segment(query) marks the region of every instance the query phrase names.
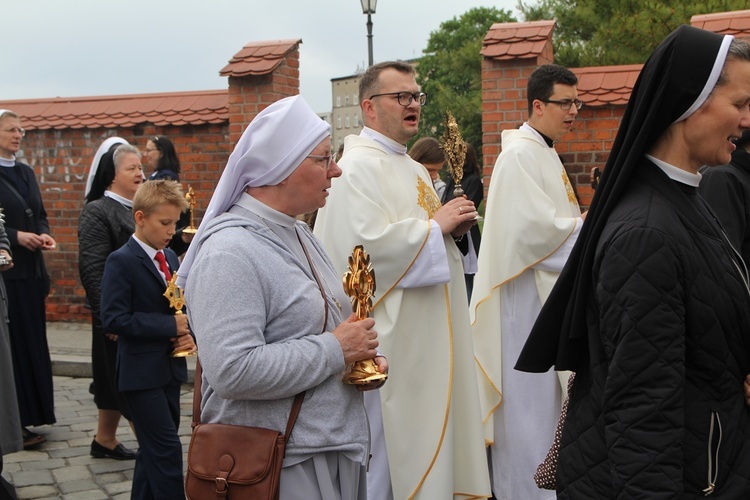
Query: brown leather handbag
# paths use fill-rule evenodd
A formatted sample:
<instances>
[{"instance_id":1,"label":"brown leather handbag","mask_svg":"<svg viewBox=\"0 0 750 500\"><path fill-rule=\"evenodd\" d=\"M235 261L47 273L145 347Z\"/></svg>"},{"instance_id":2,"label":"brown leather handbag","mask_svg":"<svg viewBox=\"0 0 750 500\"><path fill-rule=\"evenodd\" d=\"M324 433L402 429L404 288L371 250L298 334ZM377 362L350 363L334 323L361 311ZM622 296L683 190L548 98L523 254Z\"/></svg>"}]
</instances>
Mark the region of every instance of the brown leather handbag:
<instances>
[{"instance_id":1,"label":"brown leather handbag","mask_svg":"<svg viewBox=\"0 0 750 500\"><path fill-rule=\"evenodd\" d=\"M246 499L279 500L280 476L286 445L300 410L305 392L296 395L284 435L277 430L255 427L221 424L200 424L201 372L199 360L196 369L193 402L193 431L188 453L188 464L185 482L186 498L196 500L219 499Z\"/></svg>"}]
</instances>

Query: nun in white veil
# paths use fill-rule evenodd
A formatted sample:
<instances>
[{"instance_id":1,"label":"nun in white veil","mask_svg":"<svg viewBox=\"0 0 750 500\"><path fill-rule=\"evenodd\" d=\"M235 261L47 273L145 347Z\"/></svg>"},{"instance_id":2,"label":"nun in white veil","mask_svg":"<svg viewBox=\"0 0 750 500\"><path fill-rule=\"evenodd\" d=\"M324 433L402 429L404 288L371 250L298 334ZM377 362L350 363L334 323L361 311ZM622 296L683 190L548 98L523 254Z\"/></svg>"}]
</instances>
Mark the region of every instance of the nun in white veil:
<instances>
[{"instance_id":1,"label":"nun in white veil","mask_svg":"<svg viewBox=\"0 0 750 500\"><path fill-rule=\"evenodd\" d=\"M320 119L300 96L282 99L262 111L248 126L231 155L194 240L178 272L178 284L184 285L191 330L195 335L203 370L201 422L253 426L284 430L295 394L306 393L286 451L281 478L281 499L360 499L366 494L364 470L369 448L369 436L361 390L373 389L375 385L355 388L342 382L343 371L350 362L376 357L377 339L373 319L358 320L351 312L349 300L322 246L298 216L324 206L332 180L341 174L331 150L329 125ZM384 357L375 358L382 372L388 369Z\"/></svg>"}]
</instances>

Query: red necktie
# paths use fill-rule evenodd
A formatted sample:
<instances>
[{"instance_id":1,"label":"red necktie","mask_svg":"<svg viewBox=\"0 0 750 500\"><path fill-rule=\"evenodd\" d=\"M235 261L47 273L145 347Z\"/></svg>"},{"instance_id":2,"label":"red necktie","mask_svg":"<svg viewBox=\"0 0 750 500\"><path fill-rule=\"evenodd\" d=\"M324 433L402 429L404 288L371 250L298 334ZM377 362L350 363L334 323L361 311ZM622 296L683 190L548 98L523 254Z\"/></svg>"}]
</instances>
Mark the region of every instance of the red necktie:
<instances>
[{"instance_id":1,"label":"red necktie","mask_svg":"<svg viewBox=\"0 0 750 500\"><path fill-rule=\"evenodd\" d=\"M163 252L160 251L155 254L155 259L159 264L161 270L164 274L168 283L171 279L171 274L164 255Z\"/></svg>"}]
</instances>

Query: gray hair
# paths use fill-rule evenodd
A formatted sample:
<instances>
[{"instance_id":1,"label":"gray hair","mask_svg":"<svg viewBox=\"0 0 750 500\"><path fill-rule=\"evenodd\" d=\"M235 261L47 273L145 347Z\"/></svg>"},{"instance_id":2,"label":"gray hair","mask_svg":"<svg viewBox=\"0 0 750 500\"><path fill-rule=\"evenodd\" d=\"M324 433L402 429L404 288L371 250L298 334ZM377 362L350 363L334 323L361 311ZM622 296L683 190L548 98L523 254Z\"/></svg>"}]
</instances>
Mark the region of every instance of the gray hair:
<instances>
[{"instance_id":1,"label":"gray hair","mask_svg":"<svg viewBox=\"0 0 750 500\"><path fill-rule=\"evenodd\" d=\"M10 118L11 119L16 119L20 120L20 119L19 115L12 111L7 109L0 109L0 122Z\"/></svg>"},{"instance_id":2,"label":"gray hair","mask_svg":"<svg viewBox=\"0 0 750 500\"><path fill-rule=\"evenodd\" d=\"M728 49L726 59L720 75L714 87L714 89L723 85L727 82L727 76L726 72L727 64L725 64L731 60L750 62L750 44L746 41L735 38L731 42Z\"/></svg>"},{"instance_id":3,"label":"gray hair","mask_svg":"<svg viewBox=\"0 0 750 500\"><path fill-rule=\"evenodd\" d=\"M115 171L119 170L119 165L121 162L123 157L128 154L136 154L140 161L142 156L140 150L134 146L124 144L117 147L113 155L113 162L115 167Z\"/></svg>"},{"instance_id":4,"label":"gray hair","mask_svg":"<svg viewBox=\"0 0 750 500\"><path fill-rule=\"evenodd\" d=\"M0 110L0 119L11 118L13 118L20 119L19 115L14 112L10 110L5 109L1 109L3 110Z\"/></svg>"}]
</instances>

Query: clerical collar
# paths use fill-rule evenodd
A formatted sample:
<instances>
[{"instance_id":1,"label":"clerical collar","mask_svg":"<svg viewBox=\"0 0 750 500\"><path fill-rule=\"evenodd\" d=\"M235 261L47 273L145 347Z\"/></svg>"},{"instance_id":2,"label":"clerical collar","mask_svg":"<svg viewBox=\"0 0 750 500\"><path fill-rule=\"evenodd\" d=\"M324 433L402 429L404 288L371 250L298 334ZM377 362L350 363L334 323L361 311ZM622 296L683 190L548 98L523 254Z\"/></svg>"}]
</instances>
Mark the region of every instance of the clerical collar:
<instances>
[{"instance_id":1,"label":"clerical collar","mask_svg":"<svg viewBox=\"0 0 750 500\"><path fill-rule=\"evenodd\" d=\"M406 155L407 147L399 143L377 131L368 127L364 127L359 136L368 138L377 142L387 149L390 153L400 155Z\"/></svg>"},{"instance_id":2,"label":"clerical collar","mask_svg":"<svg viewBox=\"0 0 750 500\"><path fill-rule=\"evenodd\" d=\"M652 155L646 154L646 158L648 159L661 169L671 180L694 187L698 188L702 175L699 173L693 174L654 157Z\"/></svg>"},{"instance_id":3,"label":"clerical collar","mask_svg":"<svg viewBox=\"0 0 750 500\"><path fill-rule=\"evenodd\" d=\"M15 166L16 159L15 155L12 155L12 158L6 158L0 157L0 166L5 167L11 167Z\"/></svg>"},{"instance_id":4,"label":"clerical collar","mask_svg":"<svg viewBox=\"0 0 750 500\"><path fill-rule=\"evenodd\" d=\"M109 190L105 190L104 196L108 197L118 202L127 207L132 209L133 205L132 199L130 200Z\"/></svg>"},{"instance_id":5,"label":"clerical collar","mask_svg":"<svg viewBox=\"0 0 750 500\"><path fill-rule=\"evenodd\" d=\"M554 141L548 137L537 130L526 122L520 127L520 129L534 134L538 136L548 147L552 148L554 145Z\"/></svg>"},{"instance_id":6,"label":"clerical collar","mask_svg":"<svg viewBox=\"0 0 750 500\"><path fill-rule=\"evenodd\" d=\"M243 192L238 200L235 204L255 214L260 217L283 227L294 228L297 219L274 209L254 198L245 192Z\"/></svg>"}]
</instances>

